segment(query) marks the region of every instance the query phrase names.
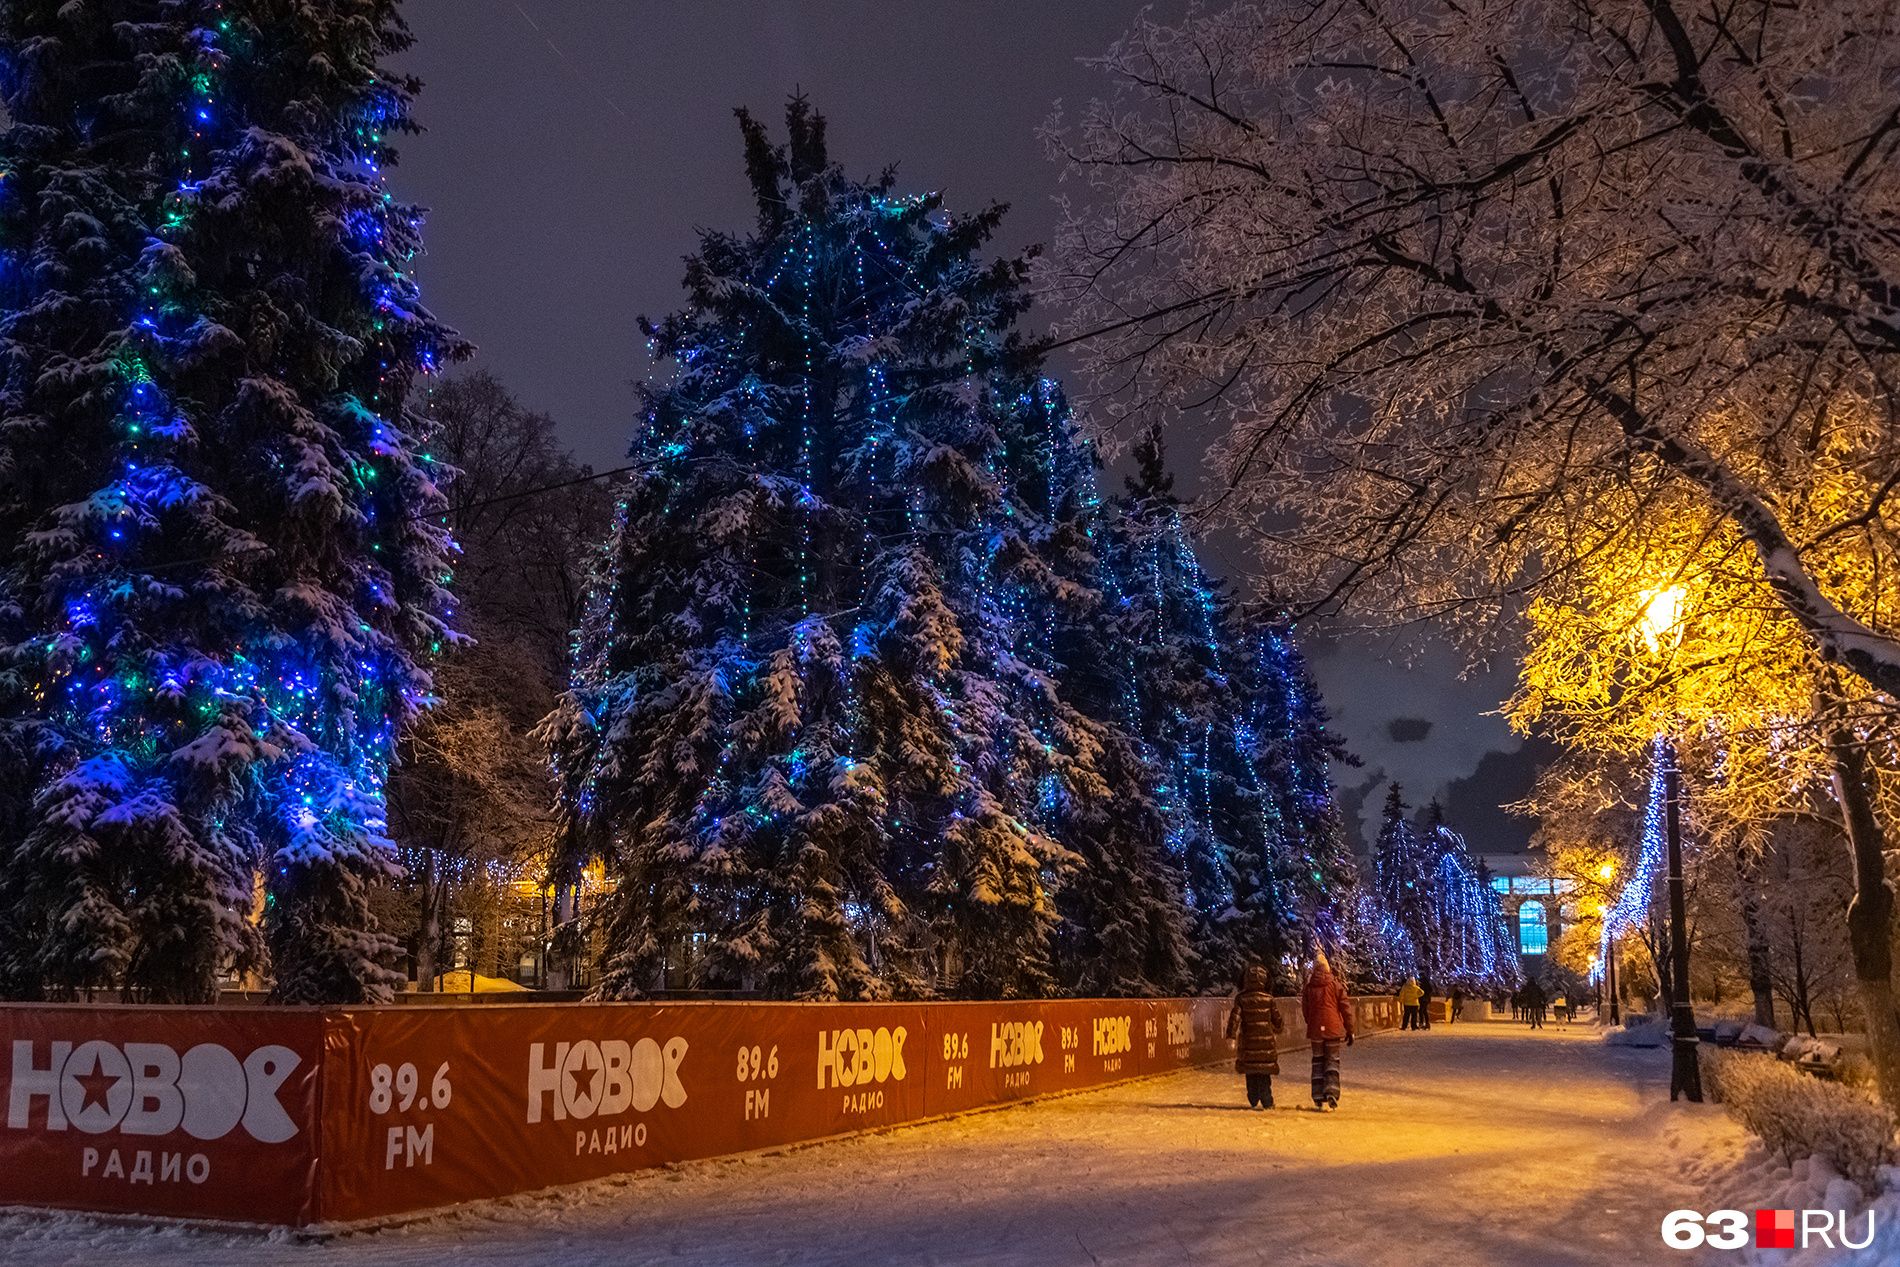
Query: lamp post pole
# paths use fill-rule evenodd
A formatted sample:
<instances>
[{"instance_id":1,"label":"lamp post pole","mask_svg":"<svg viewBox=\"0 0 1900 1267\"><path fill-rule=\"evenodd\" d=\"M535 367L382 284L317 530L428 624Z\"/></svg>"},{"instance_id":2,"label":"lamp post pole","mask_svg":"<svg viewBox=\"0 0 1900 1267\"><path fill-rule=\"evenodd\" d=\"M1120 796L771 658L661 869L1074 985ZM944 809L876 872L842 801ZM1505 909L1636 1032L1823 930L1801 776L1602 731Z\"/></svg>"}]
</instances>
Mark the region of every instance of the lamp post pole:
<instances>
[{"instance_id":1,"label":"lamp post pole","mask_svg":"<svg viewBox=\"0 0 1900 1267\"><path fill-rule=\"evenodd\" d=\"M1679 781L1672 744L1661 745L1664 762L1665 822L1669 879L1671 976L1672 980L1672 1055L1671 1102L1683 1094L1692 1104L1703 1101L1699 1072L1697 1036L1689 986L1689 953L1686 932L1686 910L1679 815Z\"/></svg>"},{"instance_id":2,"label":"lamp post pole","mask_svg":"<svg viewBox=\"0 0 1900 1267\"><path fill-rule=\"evenodd\" d=\"M1619 1004L1616 977L1616 945L1613 937L1609 943L1605 974L1605 982L1608 992L1608 1016L1611 1025L1620 1025Z\"/></svg>"}]
</instances>

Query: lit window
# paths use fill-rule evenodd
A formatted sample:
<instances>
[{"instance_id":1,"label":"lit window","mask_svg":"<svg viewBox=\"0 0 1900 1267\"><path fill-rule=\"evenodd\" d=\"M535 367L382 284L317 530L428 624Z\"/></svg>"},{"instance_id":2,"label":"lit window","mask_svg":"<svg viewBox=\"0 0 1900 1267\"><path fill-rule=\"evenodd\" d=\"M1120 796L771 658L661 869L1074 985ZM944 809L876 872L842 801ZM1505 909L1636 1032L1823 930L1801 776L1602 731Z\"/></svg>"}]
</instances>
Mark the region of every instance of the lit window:
<instances>
[{"instance_id":1,"label":"lit window","mask_svg":"<svg viewBox=\"0 0 1900 1267\"><path fill-rule=\"evenodd\" d=\"M1545 905L1539 901L1527 901L1520 906L1518 913L1519 947L1520 953L1527 955L1544 955L1548 949L1548 935Z\"/></svg>"},{"instance_id":2,"label":"lit window","mask_svg":"<svg viewBox=\"0 0 1900 1267\"><path fill-rule=\"evenodd\" d=\"M1491 886L1498 892L1502 894L1510 892L1511 880L1507 877L1496 877L1491 882Z\"/></svg>"}]
</instances>

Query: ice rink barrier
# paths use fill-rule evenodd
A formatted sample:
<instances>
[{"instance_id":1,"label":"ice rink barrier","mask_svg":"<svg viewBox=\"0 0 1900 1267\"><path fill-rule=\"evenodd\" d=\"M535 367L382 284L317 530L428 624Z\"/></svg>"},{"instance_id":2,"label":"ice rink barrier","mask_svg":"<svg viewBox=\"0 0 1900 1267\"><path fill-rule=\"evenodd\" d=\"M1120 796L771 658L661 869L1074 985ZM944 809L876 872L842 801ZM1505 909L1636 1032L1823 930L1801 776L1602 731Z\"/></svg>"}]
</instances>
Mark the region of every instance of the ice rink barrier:
<instances>
[{"instance_id":1,"label":"ice rink barrier","mask_svg":"<svg viewBox=\"0 0 1900 1267\"><path fill-rule=\"evenodd\" d=\"M0 1134L0 1204L295 1226L354 1222L600 1178L611 1174L843 1135L1232 1059L1227 998L858 1004L687 1002L332 1008L239 1008L45 1004L0 1006L7 1054L6 1127ZM1354 999L1361 1032L1395 1027L1399 1010L1387 995ZM1297 1000L1283 998L1283 1052L1306 1046ZM1284 1075L1304 1081L1297 1056Z\"/></svg>"}]
</instances>

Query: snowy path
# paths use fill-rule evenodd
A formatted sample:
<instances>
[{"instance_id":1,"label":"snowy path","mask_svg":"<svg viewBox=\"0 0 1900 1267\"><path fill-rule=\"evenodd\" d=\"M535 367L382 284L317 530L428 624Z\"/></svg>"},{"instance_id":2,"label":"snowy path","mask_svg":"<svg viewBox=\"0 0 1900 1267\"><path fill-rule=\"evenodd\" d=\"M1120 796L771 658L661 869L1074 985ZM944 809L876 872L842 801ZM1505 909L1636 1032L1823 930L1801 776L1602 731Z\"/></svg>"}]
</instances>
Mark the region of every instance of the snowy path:
<instances>
[{"instance_id":1,"label":"snowy path","mask_svg":"<svg viewBox=\"0 0 1900 1267\"><path fill-rule=\"evenodd\" d=\"M1496 1021L1376 1037L1346 1052L1342 1110L1333 1116L1310 1111L1304 1051L1285 1059L1274 1113L1247 1112L1237 1076L1203 1070L781 1154L686 1166L544 1197L493 1203L397 1228L311 1244L25 1217L0 1220L0 1260L33 1264L388 1265L821 1264L1091 1264L1122 1263L1531 1264L1684 1262L1694 1256L1664 1249L1658 1231L1664 1212L1700 1202L1663 1140L1668 1052L1604 1048L1587 1028L1535 1032Z\"/></svg>"}]
</instances>

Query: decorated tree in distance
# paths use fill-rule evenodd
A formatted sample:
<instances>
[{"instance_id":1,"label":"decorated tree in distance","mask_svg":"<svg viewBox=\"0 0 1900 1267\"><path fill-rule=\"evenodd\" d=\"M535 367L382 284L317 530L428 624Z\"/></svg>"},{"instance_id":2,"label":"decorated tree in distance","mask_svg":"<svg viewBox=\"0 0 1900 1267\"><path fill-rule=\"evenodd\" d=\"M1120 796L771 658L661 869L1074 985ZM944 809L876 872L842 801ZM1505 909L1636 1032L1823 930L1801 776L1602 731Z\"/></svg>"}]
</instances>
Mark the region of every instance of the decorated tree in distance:
<instances>
[{"instance_id":1,"label":"decorated tree in distance","mask_svg":"<svg viewBox=\"0 0 1900 1267\"><path fill-rule=\"evenodd\" d=\"M1441 809L1434 800L1421 825L1407 821L1400 786L1394 782L1389 791L1375 858L1376 877L1373 919L1386 946L1379 958L1404 976L1413 974L1439 994L1456 985L1475 990L1516 985L1520 977L1514 944L1504 923L1500 901L1460 834L1443 823Z\"/></svg>"},{"instance_id":2,"label":"decorated tree in distance","mask_svg":"<svg viewBox=\"0 0 1900 1267\"><path fill-rule=\"evenodd\" d=\"M1482 865L1472 856L1462 835L1443 822L1441 809L1435 800L1429 809L1426 833L1429 850L1434 854L1429 897L1432 977L1444 989L1454 985L1479 989L1502 985L1515 987L1520 977L1515 944L1506 926L1497 893L1489 885Z\"/></svg>"},{"instance_id":3,"label":"decorated tree in distance","mask_svg":"<svg viewBox=\"0 0 1900 1267\"><path fill-rule=\"evenodd\" d=\"M266 939L280 1000L375 999L390 981L365 892L395 869L384 833L383 784L395 736L430 692L423 659L447 640L447 534L426 520L441 504L408 407L412 379L463 346L421 307L406 262L419 248L417 212L384 194L379 176L417 85L380 66L410 40L391 0L289 6L256 0L30 0L0 8L0 87L9 121L0 143L0 525L0 643L4 643L0 911L6 992L52 998L106 987L153 1000L208 1000L224 970L261 966Z\"/></svg>"},{"instance_id":4,"label":"decorated tree in distance","mask_svg":"<svg viewBox=\"0 0 1900 1267\"><path fill-rule=\"evenodd\" d=\"M787 147L739 112L759 224L746 238L708 232L688 266L689 308L648 329L658 353L678 366L672 380L649 387L633 454L641 468L625 491L581 639L575 685L543 727L561 783L565 867L603 855L617 880L605 917L604 996L624 997L659 986L668 975L801 998L1048 995L1085 957L1099 966L1080 987L1130 992L1176 987L1186 948L1156 848L1163 831L1140 789L1143 769L1128 737L1079 708L1060 678L1056 630L1095 597L1087 585L1091 461L1070 439L1066 405L1010 328L1026 304L1021 260L977 261L1001 214L951 215L936 196L896 197L891 177L852 181L827 157L823 121L798 99L787 109Z\"/></svg>"},{"instance_id":5,"label":"decorated tree in distance","mask_svg":"<svg viewBox=\"0 0 1900 1267\"><path fill-rule=\"evenodd\" d=\"M1410 807L1403 800L1400 784L1391 783L1383 811L1381 829L1375 845L1374 864L1382 939L1395 948L1393 954L1408 975L1427 970L1431 943L1430 918L1433 854L1405 814Z\"/></svg>"}]
</instances>

